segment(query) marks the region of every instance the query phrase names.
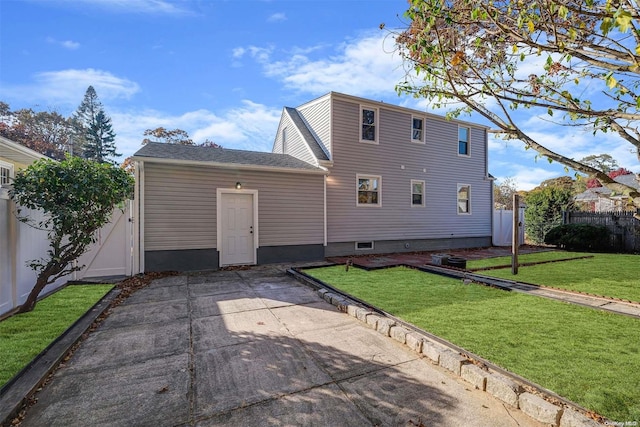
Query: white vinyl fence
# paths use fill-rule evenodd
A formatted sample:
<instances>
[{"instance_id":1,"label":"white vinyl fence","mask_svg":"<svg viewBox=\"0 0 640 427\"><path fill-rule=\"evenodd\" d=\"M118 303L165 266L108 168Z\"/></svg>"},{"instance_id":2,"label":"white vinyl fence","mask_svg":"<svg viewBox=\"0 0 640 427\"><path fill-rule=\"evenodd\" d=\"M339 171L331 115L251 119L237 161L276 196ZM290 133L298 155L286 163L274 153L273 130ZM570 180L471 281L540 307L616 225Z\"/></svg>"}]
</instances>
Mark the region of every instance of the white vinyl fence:
<instances>
[{"instance_id":1,"label":"white vinyl fence","mask_svg":"<svg viewBox=\"0 0 640 427\"><path fill-rule=\"evenodd\" d=\"M36 281L36 273L27 265L28 261L45 257L49 243L46 231L36 229L18 221L15 215L15 206L8 196L6 190L0 189L0 316L21 305L26 299ZM46 287L41 294L49 292L65 284L70 280L78 280L91 277L110 276L128 276L132 274L132 230L130 218L130 203L126 202L125 213L116 208L111 222L97 233L97 242L79 259L79 265L86 265L82 270L61 278ZM42 211L23 210L22 214L26 214L36 219L43 217Z\"/></svg>"},{"instance_id":2,"label":"white vinyl fence","mask_svg":"<svg viewBox=\"0 0 640 427\"><path fill-rule=\"evenodd\" d=\"M494 246L512 246L513 220L513 210L499 210L494 210L493 215L493 237L492 242ZM521 207L519 212L520 228L519 237L520 245L524 245L524 207Z\"/></svg>"}]
</instances>

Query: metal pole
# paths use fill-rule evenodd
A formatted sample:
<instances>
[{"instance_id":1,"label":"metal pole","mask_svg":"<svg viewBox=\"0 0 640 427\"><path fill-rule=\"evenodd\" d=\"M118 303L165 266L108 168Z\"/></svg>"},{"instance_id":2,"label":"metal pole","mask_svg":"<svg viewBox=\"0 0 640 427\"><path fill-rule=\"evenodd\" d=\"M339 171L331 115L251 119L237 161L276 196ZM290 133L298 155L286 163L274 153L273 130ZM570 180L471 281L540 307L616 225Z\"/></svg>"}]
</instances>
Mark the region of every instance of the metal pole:
<instances>
[{"instance_id":1,"label":"metal pole","mask_svg":"<svg viewBox=\"0 0 640 427\"><path fill-rule=\"evenodd\" d=\"M514 192L513 197L513 213L512 236L512 275L518 275L518 257L519 243L520 241L519 236L520 228L519 207L520 203L519 202L520 196Z\"/></svg>"}]
</instances>

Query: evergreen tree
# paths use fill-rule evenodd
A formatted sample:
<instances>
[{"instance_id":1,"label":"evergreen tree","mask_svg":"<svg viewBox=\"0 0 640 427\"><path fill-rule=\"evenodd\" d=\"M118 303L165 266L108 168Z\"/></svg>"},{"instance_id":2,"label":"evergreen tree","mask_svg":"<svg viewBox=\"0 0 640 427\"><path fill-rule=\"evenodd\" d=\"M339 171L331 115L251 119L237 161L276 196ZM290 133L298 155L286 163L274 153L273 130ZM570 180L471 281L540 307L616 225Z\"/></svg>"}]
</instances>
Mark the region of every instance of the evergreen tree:
<instances>
[{"instance_id":1,"label":"evergreen tree","mask_svg":"<svg viewBox=\"0 0 640 427\"><path fill-rule=\"evenodd\" d=\"M87 159L93 160L102 163L116 163L109 158L122 156L116 152L116 148L114 143L116 135L112 128L111 119L107 116L94 88L89 85L82 102L76 111L73 118L76 130L76 137L75 146L77 150L81 146L81 152L75 152L74 155L79 155Z\"/></svg>"},{"instance_id":2,"label":"evergreen tree","mask_svg":"<svg viewBox=\"0 0 640 427\"><path fill-rule=\"evenodd\" d=\"M94 122L87 130L87 143L84 148L83 157L87 159L91 159L101 163L108 163L114 164L116 163L108 157L118 157L122 155L116 152L116 148L114 143L115 139L115 134L112 128L111 119L105 115L104 111L100 110L96 115Z\"/></svg>"}]
</instances>

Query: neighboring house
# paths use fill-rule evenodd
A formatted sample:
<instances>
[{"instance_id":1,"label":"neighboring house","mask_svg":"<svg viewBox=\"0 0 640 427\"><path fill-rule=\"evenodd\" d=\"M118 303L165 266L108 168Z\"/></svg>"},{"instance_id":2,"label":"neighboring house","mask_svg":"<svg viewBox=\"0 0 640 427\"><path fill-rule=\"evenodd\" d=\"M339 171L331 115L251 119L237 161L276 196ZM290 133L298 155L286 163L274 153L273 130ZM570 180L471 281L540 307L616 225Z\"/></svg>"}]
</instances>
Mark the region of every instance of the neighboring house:
<instances>
[{"instance_id":1,"label":"neighboring house","mask_svg":"<svg viewBox=\"0 0 640 427\"><path fill-rule=\"evenodd\" d=\"M487 127L448 119L432 114L333 92L297 108L284 107L271 153L150 143L136 153L139 230L140 271L213 269L226 265L315 260L328 256L447 249L491 245L493 200L492 185L487 166Z\"/></svg>"},{"instance_id":2,"label":"neighboring house","mask_svg":"<svg viewBox=\"0 0 640 427\"><path fill-rule=\"evenodd\" d=\"M4 194L7 195L7 186L11 183L16 171L25 168L35 161L47 157L13 141L4 137L0 136L0 188L4 188Z\"/></svg>"},{"instance_id":3,"label":"neighboring house","mask_svg":"<svg viewBox=\"0 0 640 427\"><path fill-rule=\"evenodd\" d=\"M577 204L583 207L586 211L595 212L601 212L624 211L628 210L627 203L629 197L618 194L618 195L612 194L612 190L606 187L597 187L588 189L582 193L576 195L574 199ZM638 189L640 189L640 183L636 174L627 174L615 177L614 180L622 184Z\"/></svg>"}]
</instances>

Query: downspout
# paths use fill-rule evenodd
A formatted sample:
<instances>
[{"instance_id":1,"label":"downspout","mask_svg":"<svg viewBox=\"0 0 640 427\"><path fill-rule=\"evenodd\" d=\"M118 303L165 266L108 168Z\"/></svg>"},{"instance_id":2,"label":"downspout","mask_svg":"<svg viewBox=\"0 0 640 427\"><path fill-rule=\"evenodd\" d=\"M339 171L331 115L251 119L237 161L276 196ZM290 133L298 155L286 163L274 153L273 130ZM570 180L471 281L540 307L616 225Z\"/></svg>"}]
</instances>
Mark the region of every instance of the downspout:
<instances>
[{"instance_id":1,"label":"downspout","mask_svg":"<svg viewBox=\"0 0 640 427\"><path fill-rule=\"evenodd\" d=\"M134 205L136 209L134 213L134 225L135 229L134 234L134 262L136 265L134 271L137 273L144 273L145 269L144 254L144 165L143 161L135 161L135 170L136 184L134 188L134 197L136 201Z\"/></svg>"},{"instance_id":2,"label":"downspout","mask_svg":"<svg viewBox=\"0 0 640 427\"><path fill-rule=\"evenodd\" d=\"M495 234L494 228L495 226L495 217L494 213L495 209L494 184L494 179L490 177L488 164L489 160L488 145L488 134L487 129L484 130L485 136L485 176L490 182L490 203L489 210L490 218L491 240L491 245L495 246L494 238Z\"/></svg>"},{"instance_id":3,"label":"downspout","mask_svg":"<svg viewBox=\"0 0 640 427\"><path fill-rule=\"evenodd\" d=\"M13 200L10 197L8 205L7 203L9 230L9 254L8 254L10 261L9 270L11 289L12 305L12 309L18 306L17 277L17 266L18 250L17 229L18 221L14 211L17 207Z\"/></svg>"},{"instance_id":4,"label":"downspout","mask_svg":"<svg viewBox=\"0 0 640 427\"><path fill-rule=\"evenodd\" d=\"M326 249L327 243L327 177L326 173L323 177L324 185L324 190L323 211L323 231L324 235L323 240L323 245Z\"/></svg>"}]
</instances>

